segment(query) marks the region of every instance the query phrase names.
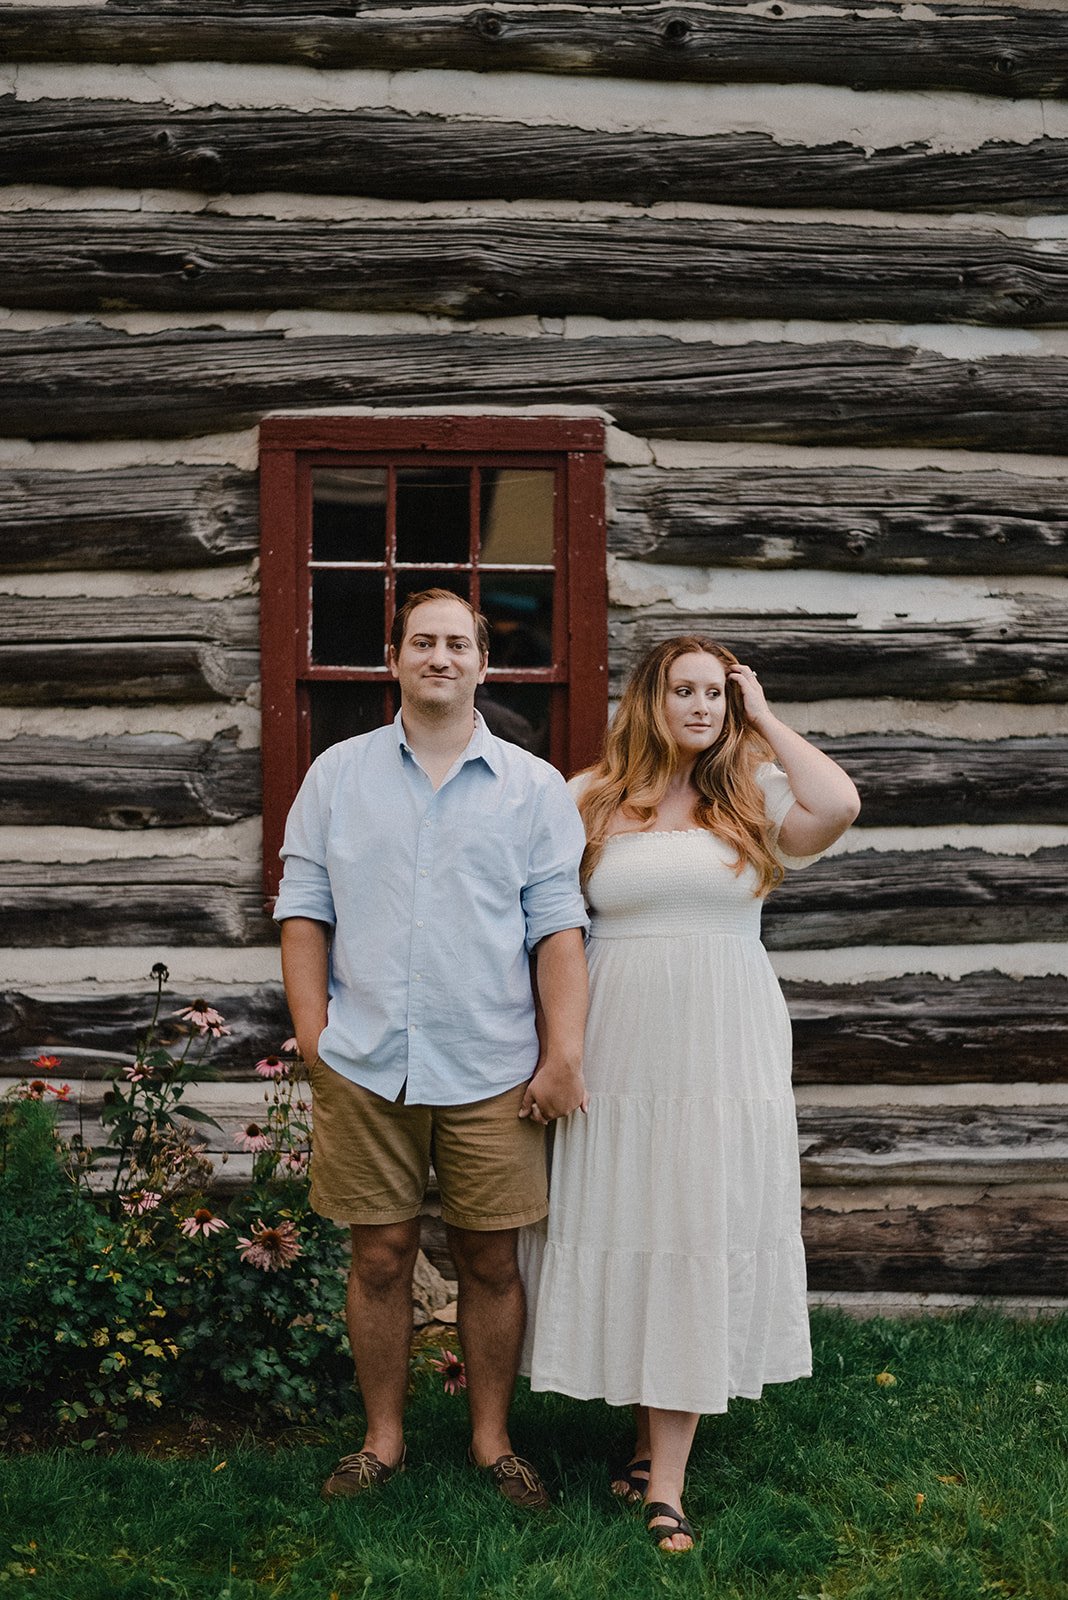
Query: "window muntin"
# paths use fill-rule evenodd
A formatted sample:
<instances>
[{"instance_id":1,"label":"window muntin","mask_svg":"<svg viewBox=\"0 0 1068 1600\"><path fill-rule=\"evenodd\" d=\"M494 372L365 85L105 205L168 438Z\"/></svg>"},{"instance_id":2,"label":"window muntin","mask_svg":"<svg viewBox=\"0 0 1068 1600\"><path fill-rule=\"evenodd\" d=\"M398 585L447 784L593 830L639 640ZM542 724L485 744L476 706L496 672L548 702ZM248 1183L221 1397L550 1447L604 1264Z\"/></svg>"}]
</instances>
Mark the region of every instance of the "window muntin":
<instances>
[{"instance_id":1,"label":"window muntin","mask_svg":"<svg viewBox=\"0 0 1068 1600\"><path fill-rule=\"evenodd\" d=\"M388 667L388 642L394 614L409 595L431 587L448 588L485 612L491 628L490 669L477 701L493 730L546 757L551 757L549 684L566 674L566 632L555 623L563 609L560 510L563 467L468 453L463 458L421 455L416 462L309 458L305 463L310 509L304 581L309 624L299 678L305 692L309 761L336 739L376 727L396 713L396 692Z\"/></svg>"}]
</instances>

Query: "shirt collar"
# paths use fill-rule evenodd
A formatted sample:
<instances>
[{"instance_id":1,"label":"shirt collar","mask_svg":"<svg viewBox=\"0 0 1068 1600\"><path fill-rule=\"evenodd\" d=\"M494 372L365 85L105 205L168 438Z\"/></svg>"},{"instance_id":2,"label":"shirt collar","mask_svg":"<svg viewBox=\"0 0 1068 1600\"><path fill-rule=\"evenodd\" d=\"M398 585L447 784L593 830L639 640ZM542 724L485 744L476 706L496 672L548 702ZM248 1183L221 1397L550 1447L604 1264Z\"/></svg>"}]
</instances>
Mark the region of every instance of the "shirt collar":
<instances>
[{"instance_id":1,"label":"shirt collar","mask_svg":"<svg viewBox=\"0 0 1068 1600\"><path fill-rule=\"evenodd\" d=\"M490 730L480 712L476 709L474 713L474 727L472 736L460 759L461 764L481 758L495 775L500 777L503 769L499 742ZM402 719L402 713L399 708L393 722L399 750L415 757L405 736Z\"/></svg>"}]
</instances>

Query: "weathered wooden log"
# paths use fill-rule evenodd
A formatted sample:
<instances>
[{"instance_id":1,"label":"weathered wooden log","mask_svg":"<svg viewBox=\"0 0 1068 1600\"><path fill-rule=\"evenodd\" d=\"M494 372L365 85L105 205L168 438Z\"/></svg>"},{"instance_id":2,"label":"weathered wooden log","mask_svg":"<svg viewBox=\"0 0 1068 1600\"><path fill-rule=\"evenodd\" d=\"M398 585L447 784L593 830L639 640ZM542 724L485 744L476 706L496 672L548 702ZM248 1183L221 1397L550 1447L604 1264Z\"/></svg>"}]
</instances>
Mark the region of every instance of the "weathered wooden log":
<instances>
[{"instance_id":1,"label":"weathered wooden log","mask_svg":"<svg viewBox=\"0 0 1068 1600\"><path fill-rule=\"evenodd\" d=\"M218 1126L195 1121L196 1139L209 1158L217 1162L221 1156L235 1157L240 1148L240 1136L251 1122L261 1125L271 1097L271 1086L260 1079L255 1078L241 1082L204 1081L191 1085L184 1097L192 1107L207 1113ZM69 1098L55 1102L57 1129L66 1138L79 1131L88 1144L105 1146L112 1136L98 1120L111 1085L106 1077L79 1082L65 1071L65 1063L61 1070L47 1074L47 1081L57 1087L70 1080L71 1092ZM310 1108L310 1088L302 1083L299 1091L302 1101ZM20 1081L0 1078L0 1094ZM113 1075L118 1064L112 1063Z\"/></svg>"},{"instance_id":2,"label":"weathered wooden log","mask_svg":"<svg viewBox=\"0 0 1068 1600\"><path fill-rule=\"evenodd\" d=\"M1068 738L981 741L947 740L909 735L869 735L834 738L816 735L813 740L848 771L862 792L864 825L877 826L1015 823L1061 825L1068 823L1068 798L1064 779L1068 769Z\"/></svg>"},{"instance_id":3,"label":"weathered wooden log","mask_svg":"<svg viewBox=\"0 0 1068 1600\"><path fill-rule=\"evenodd\" d=\"M258 643L258 602L248 594L209 601L187 594L132 594L53 596L0 595L0 638L11 644L32 644L47 640L76 641L142 641L150 646L173 639L188 639L245 648Z\"/></svg>"},{"instance_id":4,"label":"weathered wooden log","mask_svg":"<svg viewBox=\"0 0 1068 1600\"><path fill-rule=\"evenodd\" d=\"M239 748L232 730L206 742L156 734L111 736L88 740L22 737L0 742L0 808L7 824L86 826L128 828L224 823L255 814L261 807L259 750ZM862 792L866 826L978 823L1062 824L1066 819L1064 775L1068 768L1068 740L1062 738L989 741L942 740L909 735L872 735L832 739L817 735L815 742L848 770Z\"/></svg>"},{"instance_id":5,"label":"weathered wooden log","mask_svg":"<svg viewBox=\"0 0 1068 1600\"><path fill-rule=\"evenodd\" d=\"M838 1211L806 1204L802 1213L810 1289L866 1289L914 1292L957 1292L995 1295L1020 1293L1058 1295L1068 1294L1068 1199L1053 1197L1013 1201L999 1194L975 1204L934 1206L927 1209L892 1203L884 1209Z\"/></svg>"},{"instance_id":6,"label":"weathered wooden log","mask_svg":"<svg viewBox=\"0 0 1068 1600\"><path fill-rule=\"evenodd\" d=\"M270 409L382 403L398 406L474 404L586 404L607 409L628 431L659 436L803 443L920 444L1060 453L1068 430L1068 358L995 356L966 362L919 350L854 343L718 345L639 335L561 339L472 334L286 337L274 331L239 333L200 329L137 336L82 324L0 336L0 429L21 437L79 437L189 434L250 424Z\"/></svg>"},{"instance_id":7,"label":"weathered wooden log","mask_svg":"<svg viewBox=\"0 0 1068 1600\"><path fill-rule=\"evenodd\" d=\"M824 984L788 980L782 984L793 1024L795 1082L802 1084L925 1084L979 1082L1068 1082L1068 978L1054 976L1016 980L992 971L951 981L920 974L879 982Z\"/></svg>"},{"instance_id":8,"label":"weathered wooden log","mask_svg":"<svg viewBox=\"0 0 1068 1600\"><path fill-rule=\"evenodd\" d=\"M229 729L206 741L159 733L105 736L89 739L23 736L0 742L0 812L6 825L78 826L119 829L168 827L228 823L257 814L261 808L260 751L240 748L236 729Z\"/></svg>"},{"instance_id":9,"label":"weathered wooden log","mask_svg":"<svg viewBox=\"0 0 1068 1600\"><path fill-rule=\"evenodd\" d=\"M208 6L200 0L124 1L113 10L22 6L0 13L0 59L11 61L182 61L281 62L327 69L374 67L608 75L682 82L816 82L852 88L952 89L1001 96L1053 96L1065 93L1063 17L1055 10L1032 10L1007 4L985 7L937 4L907 15L896 5L873 3L843 19L841 3L795 4L777 11L718 10L682 3L584 7L495 5L407 6L403 22L363 0L360 15L341 17L327 13L323 0L257 0L255 5Z\"/></svg>"},{"instance_id":10,"label":"weathered wooden log","mask_svg":"<svg viewBox=\"0 0 1068 1600\"><path fill-rule=\"evenodd\" d=\"M1047 1297L1068 1295L1068 1200L1056 1197L1012 1201L1008 1195L997 1195L980 1203L918 1208L903 1198L883 1208L832 1210L818 1204L802 1203L802 1219L809 1290L862 1290L903 1293L952 1293L993 1297L1018 1294ZM455 1274L440 1217L430 1205L423 1214L422 1247L431 1261L450 1277Z\"/></svg>"},{"instance_id":11,"label":"weathered wooden log","mask_svg":"<svg viewBox=\"0 0 1068 1600\"><path fill-rule=\"evenodd\" d=\"M124 596L30 597L0 596L0 704L12 705L112 703L243 698L258 677L258 602L250 596L208 601L180 595Z\"/></svg>"},{"instance_id":12,"label":"weathered wooden log","mask_svg":"<svg viewBox=\"0 0 1068 1600\"><path fill-rule=\"evenodd\" d=\"M904 572L1068 575L1068 524L1063 481L1028 478L1002 472L895 471L857 467L794 469L764 468L614 468L609 474L609 550L649 562L767 568L813 567L856 572Z\"/></svg>"},{"instance_id":13,"label":"weathered wooden log","mask_svg":"<svg viewBox=\"0 0 1068 1600\"><path fill-rule=\"evenodd\" d=\"M1063 878L1068 850L1046 848L1024 858L948 849L937 851L861 851L825 861L791 877L770 900L765 915L765 941L770 949L789 950L870 944L990 943L1055 939L1063 935ZM76 863L0 864L0 912L8 944L17 947L84 945L264 944L273 937L256 880L257 862L151 858Z\"/></svg>"},{"instance_id":14,"label":"weathered wooden log","mask_svg":"<svg viewBox=\"0 0 1068 1600\"><path fill-rule=\"evenodd\" d=\"M88 212L0 216L0 303L18 307L76 310L310 308L350 311L413 311L466 319L512 315L601 315L608 304L616 318L766 317L1041 326L1068 321L1068 257L1045 242L1014 239L967 227L928 230L703 219L620 218L585 220L365 219L335 223L215 216Z\"/></svg>"},{"instance_id":15,"label":"weathered wooden log","mask_svg":"<svg viewBox=\"0 0 1068 1600\"><path fill-rule=\"evenodd\" d=\"M1024 856L996 855L973 849L897 851L858 851L823 860L799 873L788 874L785 884L770 897L764 915L764 940L769 949L781 950L874 944L958 944L1056 940L1064 937L1064 876L1068 863L1068 848L1052 847Z\"/></svg>"},{"instance_id":16,"label":"weathered wooden log","mask_svg":"<svg viewBox=\"0 0 1068 1600\"><path fill-rule=\"evenodd\" d=\"M6 106L0 133L0 182L75 185L193 189L208 192L291 191L415 199L546 198L618 200L646 205L661 200L752 206L828 207L890 210L1035 212L1060 209L1068 182L1068 141L1044 137L1025 144L990 141L969 152L932 151L927 143L866 152L860 145L786 145L763 131L692 137L642 131L614 133L568 127L484 122L384 111L297 113L259 109L190 111L120 102L15 102Z\"/></svg>"},{"instance_id":17,"label":"weathered wooden log","mask_svg":"<svg viewBox=\"0 0 1068 1600\"><path fill-rule=\"evenodd\" d=\"M800 1084L933 1084L971 1082L1068 1082L1068 979L1061 977L1014 979L989 971L951 981L920 974L879 982L829 984L789 981L782 984L794 1026L794 1080ZM61 1055L67 1075L98 1076L119 1057L128 1058L150 1015L146 958L145 990L119 994L89 988L10 990L0 993L0 1065L17 1074L40 1051ZM210 1059L214 1068L234 1080L250 1077L254 1060L279 1046L292 1030L280 984L242 985L222 984L211 987L205 998L222 1012L234 1032L214 1044ZM168 990L162 1014L174 1015L198 996Z\"/></svg>"},{"instance_id":18,"label":"weathered wooden log","mask_svg":"<svg viewBox=\"0 0 1068 1600\"><path fill-rule=\"evenodd\" d=\"M266 944L274 940L273 925L264 913L258 861L188 858L140 858L76 863L0 863L0 911L7 943L13 947L107 945L181 946Z\"/></svg>"},{"instance_id":19,"label":"weathered wooden log","mask_svg":"<svg viewBox=\"0 0 1068 1600\"><path fill-rule=\"evenodd\" d=\"M685 632L709 633L759 668L761 680L770 697L788 701L892 694L926 701L951 699L1043 703L1060 702L1068 698L1068 661L1060 627L1052 627L1047 638L1018 617L1011 637L990 638L999 629L987 623L866 628L853 619L740 614L726 611L716 614L683 612L664 603L633 612L610 612L609 657L611 691L618 694L630 670L645 651L666 638Z\"/></svg>"},{"instance_id":20,"label":"weathered wooden log","mask_svg":"<svg viewBox=\"0 0 1068 1600\"><path fill-rule=\"evenodd\" d=\"M67 1079L103 1077L120 1061L129 1061L151 1018L154 995L148 975L152 951L146 953L144 987L121 995L78 986L29 992L9 989L0 994L0 1063L9 1075L26 1074L34 1057L43 1052L61 1057L60 1074ZM231 1032L212 1043L208 1059L209 1070L235 1082L254 1081L254 1063L265 1055L278 1052L292 1029L281 984L227 985L208 987L203 995L171 987L165 991L160 1013L164 1026L174 1025L181 1011L202 997L222 1013Z\"/></svg>"},{"instance_id":21,"label":"weathered wooden log","mask_svg":"<svg viewBox=\"0 0 1068 1600\"><path fill-rule=\"evenodd\" d=\"M983 1184L1000 1187L1028 1183L1062 1183L1068 1176L1068 1132L1062 1107L890 1107L861 1112L826 1106L804 1106L798 1115L802 1183L825 1187L921 1183L934 1186ZM256 1077L242 1081L206 1082L189 1088L189 1103L208 1112L220 1127L203 1126L199 1134L209 1154L235 1151L242 1129L261 1120L273 1090ZM71 1097L57 1104L57 1126L67 1136L79 1128L88 1142L103 1145L107 1137L98 1119L111 1083L107 1077L78 1080L62 1066L46 1078L55 1085L71 1080ZM0 1096L20 1080L0 1078ZM310 1091L303 1087L301 1096L310 1103Z\"/></svg>"},{"instance_id":22,"label":"weathered wooden log","mask_svg":"<svg viewBox=\"0 0 1068 1600\"><path fill-rule=\"evenodd\" d=\"M849 571L1068 575L1068 527L1063 482L992 472L895 471L849 467L832 469L732 468L614 468L608 473L610 552L651 562L754 568L814 568ZM258 552L256 475L236 468L153 466L73 473L28 468L0 470L0 566L10 571L29 570L202 566L245 560Z\"/></svg>"},{"instance_id":23,"label":"weathered wooden log","mask_svg":"<svg viewBox=\"0 0 1068 1600\"><path fill-rule=\"evenodd\" d=\"M0 567L8 571L115 568L156 570L240 562L258 553L259 541L255 475L232 468L184 466L152 466L102 471L67 472L26 468L0 471Z\"/></svg>"},{"instance_id":24,"label":"weathered wooden log","mask_svg":"<svg viewBox=\"0 0 1068 1600\"><path fill-rule=\"evenodd\" d=\"M1039 1107L882 1107L866 1110L805 1104L798 1111L802 1182L813 1186L879 1183L955 1185L1063 1182L1068 1176L1068 1117L1062 1104Z\"/></svg>"},{"instance_id":25,"label":"weathered wooden log","mask_svg":"<svg viewBox=\"0 0 1068 1600\"><path fill-rule=\"evenodd\" d=\"M105 644L0 646L0 705L87 705L244 699L259 679L259 652L223 649L214 645L164 641L147 648L142 644Z\"/></svg>"}]
</instances>

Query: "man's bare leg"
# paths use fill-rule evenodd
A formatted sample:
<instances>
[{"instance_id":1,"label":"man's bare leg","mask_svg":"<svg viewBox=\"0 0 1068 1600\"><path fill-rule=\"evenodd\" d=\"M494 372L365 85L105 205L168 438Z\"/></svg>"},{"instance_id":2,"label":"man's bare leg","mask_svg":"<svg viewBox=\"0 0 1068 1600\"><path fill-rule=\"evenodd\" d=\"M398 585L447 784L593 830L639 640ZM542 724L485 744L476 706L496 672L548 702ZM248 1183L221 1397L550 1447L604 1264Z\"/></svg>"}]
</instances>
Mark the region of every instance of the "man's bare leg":
<instances>
[{"instance_id":1,"label":"man's bare leg","mask_svg":"<svg viewBox=\"0 0 1068 1600\"><path fill-rule=\"evenodd\" d=\"M352 1254L346 1309L348 1330L366 1416L366 1433L362 1447L391 1469L399 1462L403 1448L403 1416L408 1387L412 1320L412 1278L420 1236L419 1218L400 1223L374 1226L355 1226L351 1228Z\"/></svg>"},{"instance_id":2,"label":"man's bare leg","mask_svg":"<svg viewBox=\"0 0 1068 1600\"><path fill-rule=\"evenodd\" d=\"M508 1429L508 1418L521 1352L526 1313L525 1296L516 1258L517 1230L479 1231L448 1227L448 1239L458 1273L458 1331L464 1355L474 1458L479 1465L488 1465L512 1450Z\"/></svg>"}]
</instances>

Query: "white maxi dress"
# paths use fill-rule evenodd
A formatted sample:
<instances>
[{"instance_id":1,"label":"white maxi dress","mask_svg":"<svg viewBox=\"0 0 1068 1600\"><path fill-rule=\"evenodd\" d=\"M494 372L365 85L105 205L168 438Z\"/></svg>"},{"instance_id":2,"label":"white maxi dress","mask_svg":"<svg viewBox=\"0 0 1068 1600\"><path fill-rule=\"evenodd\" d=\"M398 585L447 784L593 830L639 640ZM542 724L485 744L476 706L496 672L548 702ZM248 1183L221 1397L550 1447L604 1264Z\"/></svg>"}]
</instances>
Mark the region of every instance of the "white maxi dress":
<instances>
[{"instance_id":1,"label":"white maxi dress","mask_svg":"<svg viewBox=\"0 0 1068 1600\"><path fill-rule=\"evenodd\" d=\"M722 1413L731 1397L759 1398L764 1384L791 1380L811 1373L795 1110L791 1082L791 1031L786 1005L760 938L761 902L751 866L735 875L732 848L705 829L610 837L589 883L591 1004L584 1051L589 1113L576 1113L556 1126L547 1232L523 1241L528 1298L528 1344L524 1363L534 1389L689 1412ZM774 831L795 800L783 771L769 763L757 771Z\"/></svg>"}]
</instances>

